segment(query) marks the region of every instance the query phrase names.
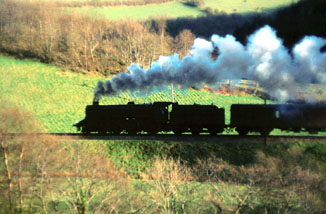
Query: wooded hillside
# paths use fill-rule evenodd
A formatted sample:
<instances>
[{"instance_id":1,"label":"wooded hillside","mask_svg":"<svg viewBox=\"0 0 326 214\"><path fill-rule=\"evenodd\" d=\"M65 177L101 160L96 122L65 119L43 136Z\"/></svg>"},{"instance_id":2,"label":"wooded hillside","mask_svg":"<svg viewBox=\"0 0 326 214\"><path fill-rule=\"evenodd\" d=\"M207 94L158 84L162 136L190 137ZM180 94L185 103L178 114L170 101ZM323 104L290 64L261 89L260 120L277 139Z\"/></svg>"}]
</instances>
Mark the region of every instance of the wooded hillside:
<instances>
[{"instance_id":1,"label":"wooded hillside","mask_svg":"<svg viewBox=\"0 0 326 214\"><path fill-rule=\"evenodd\" d=\"M16 56L20 58L35 58L43 62L49 63L77 71L100 73L104 75L110 75L125 71L127 66L132 62L137 63L142 67L148 68L160 55L170 55L174 52L179 53L180 57L187 55L195 37L201 37L208 38L213 34L223 35L228 34L234 34L241 42L245 43L247 36L260 27L267 24L275 28L280 37L284 39L284 43L289 47L307 34L325 37L326 33L325 14L326 2L322 0L304 0L287 8L280 9L267 13L241 14L234 14L216 13L197 18L190 18L168 19L163 17L145 21L137 21L129 19L114 22L97 16L90 16L79 13L69 12L59 9L57 5L48 3L19 2L6 0L0 0L0 52Z\"/></svg>"}]
</instances>

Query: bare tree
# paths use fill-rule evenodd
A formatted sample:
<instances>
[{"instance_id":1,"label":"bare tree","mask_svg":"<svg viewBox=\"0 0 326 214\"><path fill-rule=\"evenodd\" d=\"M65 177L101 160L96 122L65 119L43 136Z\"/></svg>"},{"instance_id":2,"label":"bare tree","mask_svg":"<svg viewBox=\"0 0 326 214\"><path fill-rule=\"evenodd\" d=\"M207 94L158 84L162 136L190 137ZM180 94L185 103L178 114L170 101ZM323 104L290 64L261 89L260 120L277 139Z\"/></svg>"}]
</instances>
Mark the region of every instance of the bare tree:
<instances>
[{"instance_id":1,"label":"bare tree","mask_svg":"<svg viewBox=\"0 0 326 214\"><path fill-rule=\"evenodd\" d=\"M209 182L215 191L210 194L207 198L219 213L249 213L253 212L266 213L274 212L281 213L317 213L323 210L320 195L323 191L319 188L325 186L325 181L323 181L321 174L316 174L287 162L281 158L269 157L260 152L257 155L257 163L247 166L234 166L220 159L210 159L205 161L199 160L195 170L199 179ZM225 203L225 197L232 199L233 203Z\"/></svg>"},{"instance_id":2,"label":"bare tree","mask_svg":"<svg viewBox=\"0 0 326 214\"><path fill-rule=\"evenodd\" d=\"M116 170L110 165L109 160L98 153L95 153L83 151L83 147L76 142L76 145L66 144L65 149L66 153L62 162L62 170L60 173L65 179L66 184L59 188L56 198L66 204L72 213L84 214L89 213L90 210L100 213L104 211L110 213L120 208L119 205L124 201L120 199L126 191L127 185L124 185L124 175Z\"/></svg>"},{"instance_id":3,"label":"bare tree","mask_svg":"<svg viewBox=\"0 0 326 214\"><path fill-rule=\"evenodd\" d=\"M9 208L9 213L14 213L16 205L16 201L18 201L20 214L23 212L23 204L24 202L22 194L22 170L23 160L25 153L28 140L28 133L38 130L38 128L35 121L29 113L21 111L18 107L10 106L3 102L1 102L2 107L0 111L0 142L2 157L4 167L5 165L3 175L5 175L7 182L7 193ZM13 188L17 185L18 190L18 194L15 194L15 189ZM21 133L25 134L23 138L16 135ZM18 200L16 200L16 195L18 195Z\"/></svg>"},{"instance_id":4,"label":"bare tree","mask_svg":"<svg viewBox=\"0 0 326 214\"><path fill-rule=\"evenodd\" d=\"M52 180L50 178L49 173L56 170L59 154L63 151L60 151L60 142L53 137L47 136L40 136L35 134L43 131L34 118L33 115L7 103L1 102L2 107L0 111L0 137L1 161L5 167L0 172L0 178L6 178L6 187L0 185L0 187L7 196L7 202L0 201L0 205L3 210L9 213L22 213L26 212L30 213L41 212L48 213L48 203L47 194L49 193Z\"/></svg>"},{"instance_id":5,"label":"bare tree","mask_svg":"<svg viewBox=\"0 0 326 214\"><path fill-rule=\"evenodd\" d=\"M190 50L191 50L193 43L195 39L195 36L190 30L186 29L179 33L175 39L174 44L174 51L178 53L182 59L184 56L188 55Z\"/></svg>"},{"instance_id":6,"label":"bare tree","mask_svg":"<svg viewBox=\"0 0 326 214\"><path fill-rule=\"evenodd\" d=\"M157 211L160 213L164 213L168 214L175 213L185 213L189 212L188 204L194 202L193 194L198 186L196 183L192 183L192 178L189 168L181 164L180 160L174 160L170 158L157 158L154 164L153 168L149 169L148 173L151 179L148 183L152 184L152 190L148 193L151 199L145 207L145 212Z\"/></svg>"}]
</instances>

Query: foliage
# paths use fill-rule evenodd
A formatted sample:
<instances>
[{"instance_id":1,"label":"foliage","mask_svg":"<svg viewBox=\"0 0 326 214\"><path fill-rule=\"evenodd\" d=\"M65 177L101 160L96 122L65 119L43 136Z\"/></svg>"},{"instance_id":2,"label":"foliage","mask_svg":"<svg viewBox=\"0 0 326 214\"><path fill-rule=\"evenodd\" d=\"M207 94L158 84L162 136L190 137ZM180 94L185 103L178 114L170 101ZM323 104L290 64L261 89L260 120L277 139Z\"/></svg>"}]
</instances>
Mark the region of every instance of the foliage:
<instances>
[{"instance_id":1,"label":"foliage","mask_svg":"<svg viewBox=\"0 0 326 214\"><path fill-rule=\"evenodd\" d=\"M7 138L5 127L9 130L34 130L33 117L16 107L3 105L0 116L3 126L0 132L1 154L3 158L0 163L0 197L1 213L54 213L101 213L105 212L124 213L128 212L165 213L216 213L220 212L231 213L319 213L323 211L326 194L325 190L326 184L324 178L326 161L323 157L325 150L325 143L296 143L288 144L275 142L271 144L219 142L215 144L209 143L178 143L142 141L117 142L60 142L56 139L46 136L36 138L30 135ZM112 166L112 162L116 164L119 160L124 163L118 167L134 177L134 173L138 173L140 179L134 180ZM141 170L132 171L133 167ZM30 120L23 120L28 116Z\"/></svg>"},{"instance_id":2,"label":"foliage","mask_svg":"<svg viewBox=\"0 0 326 214\"><path fill-rule=\"evenodd\" d=\"M72 213L85 214L95 211L99 213L108 212L113 212L118 205L120 210L123 206L129 207L123 204L120 206L120 198L127 190L123 188L123 183L124 174L119 172L110 164L109 160L99 153L96 146L90 151L85 151L83 143L60 142L53 137L42 135L28 134L35 130L34 120L32 116L16 107L8 107L4 104L1 110L0 115L1 122L3 126L0 130L0 153L1 157L0 168L0 213L51 213L56 212L65 213L69 211ZM8 135L8 132L14 130L20 132L24 131L26 134L22 135Z\"/></svg>"},{"instance_id":3,"label":"foliage","mask_svg":"<svg viewBox=\"0 0 326 214\"><path fill-rule=\"evenodd\" d=\"M32 114L22 110L14 105L10 105L6 102L2 100L0 102L2 107L0 113L0 119L1 123L0 132L0 155L1 159L0 168L0 187L1 191L0 198L0 202L1 212L14 214L13 213L33 212L44 209L44 193L47 189L46 182L47 184L46 174L44 174L44 167L47 167L52 160L54 153L50 153L57 149L57 143L53 138L46 136L37 137L33 133L42 131ZM45 150L41 150L37 143L48 148ZM26 133L23 135L10 135L14 133L22 133Z\"/></svg>"},{"instance_id":4,"label":"foliage","mask_svg":"<svg viewBox=\"0 0 326 214\"><path fill-rule=\"evenodd\" d=\"M105 150L108 155L112 161L115 165L122 169L132 177L139 178L144 171L152 166L154 160L157 155L161 153L165 150L164 146L158 142L154 141L113 141L105 143L107 145Z\"/></svg>"},{"instance_id":5,"label":"foliage","mask_svg":"<svg viewBox=\"0 0 326 214\"><path fill-rule=\"evenodd\" d=\"M103 75L114 74L125 70L128 65L132 62L136 62L142 66L148 67L160 54L171 54L171 50L167 48L174 42L166 35L163 40L159 34L150 28L152 27L130 19L119 22L112 22L103 18L101 19L75 13L69 14L51 5L41 5L46 8L28 2L22 3L11 3L4 1L0 6L1 15L0 22L0 47L1 51L15 56L39 59L43 62L55 64L63 68L67 67L76 71L97 72Z\"/></svg>"},{"instance_id":6,"label":"foliage","mask_svg":"<svg viewBox=\"0 0 326 214\"><path fill-rule=\"evenodd\" d=\"M188 5L192 7L196 7L201 8L204 3L204 1L202 0L185 0L184 3L184 4Z\"/></svg>"},{"instance_id":7,"label":"foliage","mask_svg":"<svg viewBox=\"0 0 326 214\"><path fill-rule=\"evenodd\" d=\"M245 213L286 213L290 212L295 213L305 213L318 212L317 210L322 209L323 203L314 193L318 192L319 188L323 187L325 183L322 179L321 174L315 174L303 169L295 164L288 163L286 158L276 158L257 152L257 159L254 164L247 166L242 166L238 167L230 165L222 160L211 160L200 162L198 168L198 172L202 172L201 176L210 180L215 192L209 194L211 201L220 212ZM235 186L236 192L230 195L233 197L233 203L228 205L224 200L225 191L230 192L229 188L221 190L221 186L229 185L231 183L236 184L244 184L244 187Z\"/></svg>"}]
</instances>

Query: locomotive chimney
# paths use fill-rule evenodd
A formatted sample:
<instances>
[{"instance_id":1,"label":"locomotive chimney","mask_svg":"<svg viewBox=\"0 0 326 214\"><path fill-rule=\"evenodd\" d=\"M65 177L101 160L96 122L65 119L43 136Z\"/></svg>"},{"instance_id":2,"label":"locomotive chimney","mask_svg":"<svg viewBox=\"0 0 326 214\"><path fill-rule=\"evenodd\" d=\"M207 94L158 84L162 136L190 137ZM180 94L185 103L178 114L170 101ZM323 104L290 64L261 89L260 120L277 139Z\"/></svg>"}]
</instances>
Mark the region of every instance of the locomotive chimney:
<instances>
[{"instance_id":1,"label":"locomotive chimney","mask_svg":"<svg viewBox=\"0 0 326 214\"><path fill-rule=\"evenodd\" d=\"M99 100L94 97L93 101L93 105L99 105Z\"/></svg>"}]
</instances>

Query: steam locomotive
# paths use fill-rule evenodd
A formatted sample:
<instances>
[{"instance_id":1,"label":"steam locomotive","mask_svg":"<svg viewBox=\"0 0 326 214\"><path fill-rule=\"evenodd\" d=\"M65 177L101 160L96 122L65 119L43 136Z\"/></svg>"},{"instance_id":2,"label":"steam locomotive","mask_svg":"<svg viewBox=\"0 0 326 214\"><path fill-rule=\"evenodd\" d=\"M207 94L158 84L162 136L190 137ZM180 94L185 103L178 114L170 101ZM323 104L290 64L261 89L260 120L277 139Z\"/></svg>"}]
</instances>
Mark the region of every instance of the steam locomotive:
<instances>
[{"instance_id":1,"label":"steam locomotive","mask_svg":"<svg viewBox=\"0 0 326 214\"><path fill-rule=\"evenodd\" d=\"M148 104L137 104L130 102L125 105L100 105L97 101L86 107L86 118L73 125L84 134L94 133L105 134L135 134L140 133L155 134L161 132L172 132L177 135L188 132L197 135L204 133L215 135L222 132L227 129L235 129L241 135L245 135L249 133L259 133L265 136L269 135L274 129L297 132L305 131L314 134L320 131L326 131L326 104L320 104L233 104L231 107L231 120L229 126L225 122L225 110L214 105L201 105L197 104L191 105L181 105L177 103L167 102L156 102Z\"/></svg>"}]
</instances>

